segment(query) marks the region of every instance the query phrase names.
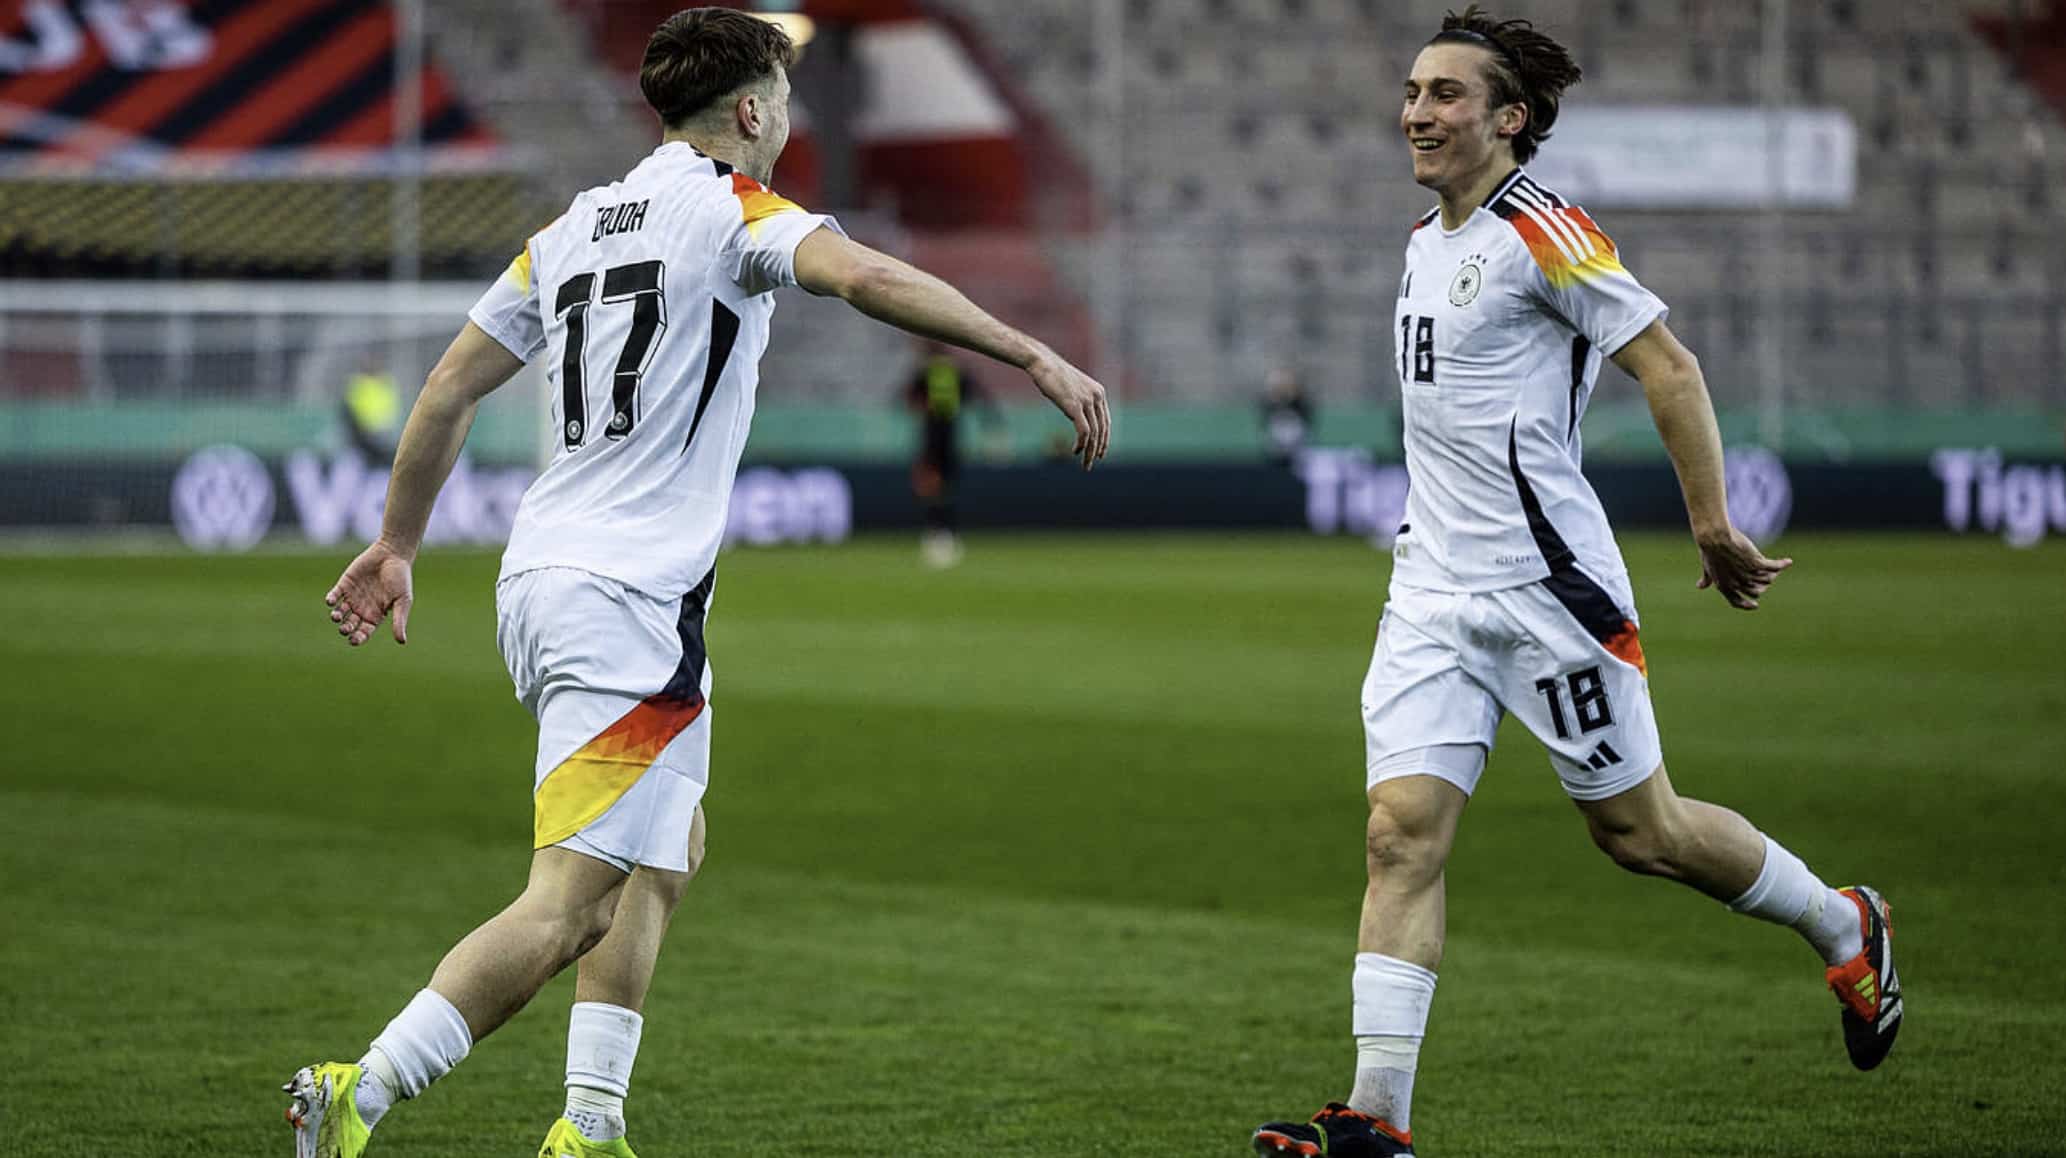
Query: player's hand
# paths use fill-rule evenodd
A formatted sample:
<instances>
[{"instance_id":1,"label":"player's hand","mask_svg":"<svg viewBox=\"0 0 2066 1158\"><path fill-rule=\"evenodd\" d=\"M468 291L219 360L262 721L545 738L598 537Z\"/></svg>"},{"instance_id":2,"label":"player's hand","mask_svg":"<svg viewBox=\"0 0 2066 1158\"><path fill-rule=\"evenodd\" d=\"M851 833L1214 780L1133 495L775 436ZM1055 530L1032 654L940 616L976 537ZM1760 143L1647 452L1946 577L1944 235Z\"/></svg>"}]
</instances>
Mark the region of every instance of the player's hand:
<instances>
[{"instance_id":1,"label":"player's hand","mask_svg":"<svg viewBox=\"0 0 2066 1158\"><path fill-rule=\"evenodd\" d=\"M1049 353L1027 367L1027 371L1042 394L1070 420L1076 431L1076 439L1070 453L1080 457L1086 471L1105 455L1109 443L1111 422L1105 388L1095 380L1061 358Z\"/></svg>"},{"instance_id":2,"label":"player's hand","mask_svg":"<svg viewBox=\"0 0 2066 1158\"><path fill-rule=\"evenodd\" d=\"M378 540L353 559L325 597L330 619L342 637L355 648L372 637L383 618L392 613L392 634L397 644L407 644L407 619L413 602L411 559Z\"/></svg>"},{"instance_id":3,"label":"player's hand","mask_svg":"<svg viewBox=\"0 0 2066 1158\"><path fill-rule=\"evenodd\" d=\"M1718 533L1696 538L1703 568L1697 588L1715 587L1732 606L1744 610L1756 610L1761 597L1780 573L1792 565L1792 558L1773 559L1766 557L1747 536L1731 526Z\"/></svg>"}]
</instances>

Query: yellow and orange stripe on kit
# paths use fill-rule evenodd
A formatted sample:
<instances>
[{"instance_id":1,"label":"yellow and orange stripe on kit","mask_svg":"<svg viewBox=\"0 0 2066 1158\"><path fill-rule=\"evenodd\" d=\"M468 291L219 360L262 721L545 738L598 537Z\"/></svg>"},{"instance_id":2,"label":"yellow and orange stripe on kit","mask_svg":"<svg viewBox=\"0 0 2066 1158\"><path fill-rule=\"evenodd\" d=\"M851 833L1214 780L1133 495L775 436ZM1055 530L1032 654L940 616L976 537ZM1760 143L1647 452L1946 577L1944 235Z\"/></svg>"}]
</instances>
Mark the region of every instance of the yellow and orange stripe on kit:
<instances>
[{"instance_id":1,"label":"yellow and orange stripe on kit","mask_svg":"<svg viewBox=\"0 0 2066 1158\"><path fill-rule=\"evenodd\" d=\"M1619 261L1616 246L1583 210L1569 206L1534 211L1555 215L1558 223L1583 236L1590 251L1581 261L1573 261L1568 242L1560 244L1530 212L1515 213L1507 219L1520 235L1553 287L1562 290L1576 281L1589 281L1626 271Z\"/></svg>"},{"instance_id":2,"label":"yellow and orange stripe on kit","mask_svg":"<svg viewBox=\"0 0 2066 1158\"><path fill-rule=\"evenodd\" d=\"M629 791L650 768L664 749L702 713L707 701L700 694L690 698L656 695L645 699L553 769L534 793L534 849L546 848L568 838L597 819Z\"/></svg>"},{"instance_id":3,"label":"yellow and orange stripe on kit","mask_svg":"<svg viewBox=\"0 0 2066 1158\"><path fill-rule=\"evenodd\" d=\"M774 193L750 177L735 171L731 175L734 195L741 201L745 221L750 233L758 235L757 224L766 218L780 214L803 211L800 206Z\"/></svg>"}]
</instances>

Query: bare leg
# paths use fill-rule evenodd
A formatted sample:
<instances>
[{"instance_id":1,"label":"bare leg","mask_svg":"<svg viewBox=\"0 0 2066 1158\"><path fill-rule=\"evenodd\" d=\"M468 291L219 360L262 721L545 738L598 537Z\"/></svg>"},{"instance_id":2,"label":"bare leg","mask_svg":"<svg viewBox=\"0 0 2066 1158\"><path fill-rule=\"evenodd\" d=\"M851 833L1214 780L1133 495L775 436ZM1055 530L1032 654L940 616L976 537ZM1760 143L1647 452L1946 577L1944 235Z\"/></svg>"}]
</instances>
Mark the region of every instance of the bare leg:
<instances>
[{"instance_id":1,"label":"bare leg","mask_svg":"<svg viewBox=\"0 0 2066 1158\"><path fill-rule=\"evenodd\" d=\"M606 935L580 958L576 976L575 1003L569 1020L565 1123L591 1143L621 1138L626 1130L624 1106L643 1028L642 1009L671 918L704 858L706 825L703 811L699 807L692 818L685 871L665 871L642 865L633 870L617 898L614 919Z\"/></svg>"},{"instance_id":2,"label":"bare leg","mask_svg":"<svg viewBox=\"0 0 2066 1158\"><path fill-rule=\"evenodd\" d=\"M606 936L578 960L575 1001L604 1003L641 1012L669 923L687 887L701 865L705 851L705 818L699 807L692 823L687 871L673 872L640 866L629 877L617 902L615 917Z\"/></svg>"},{"instance_id":3,"label":"bare leg","mask_svg":"<svg viewBox=\"0 0 2066 1158\"><path fill-rule=\"evenodd\" d=\"M564 849L551 847L536 851L525 891L510 905L462 939L438 964L429 986L459 1011L476 1043L518 1012L544 984L606 936L626 875L607 863Z\"/></svg>"},{"instance_id":4,"label":"bare leg","mask_svg":"<svg viewBox=\"0 0 2066 1158\"><path fill-rule=\"evenodd\" d=\"M1347 1100L1351 1108L1379 1119L1392 1131L1409 1131L1412 1084L1444 944L1445 902L1443 872L1468 795L1452 784L1433 775L1421 774L1382 781L1369 790L1370 813L1366 846L1367 878L1353 986L1357 1062L1354 1086Z\"/></svg>"},{"instance_id":5,"label":"bare leg","mask_svg":"<svg viewBox=\"0 0 2066 1158\"><path fill-rule=\"evenodd\" d=\"M1580 803L1595 842L1628 870L1686 883L1744 915L1795 929L1832 967L1850 960L1862 950L1864 936L1855 902L1830 888L1797 856L1764 835L1739 814L1718 806L1677 796L1662 765L1644 784L1607 800Z\"/></svg>"},{"instance_id":6,"label":"bare leg","mask_svg":"<svg viewBox=\"0 0 2066 1158\"><path fill-rule=\"evenodd\" d=\"M1418 775L1382 781L1368 791L1370 810L1366 849L1367 883L1359 931L1358 951L1394 957L1432 971L1440 965L1445 933L1445 902L1443 872L1468 795L1453 785L1434 776Z\"/></svg>"},{"instance_id":7,"label":"bare leg","mask_svg":"<svg viewBox=\"0 0 2066 1158\"><path fill-rule=\"evenodd\" d=\"M1676 795L1663 765L1637 787L1605 800L1576 803L1584 814L1595 843L1629 871L1680 881L1726 904L1744 894L1758 878L1765 856L1765 840L1756 828L1733 810Z\"/></svg>"}]
</instances>

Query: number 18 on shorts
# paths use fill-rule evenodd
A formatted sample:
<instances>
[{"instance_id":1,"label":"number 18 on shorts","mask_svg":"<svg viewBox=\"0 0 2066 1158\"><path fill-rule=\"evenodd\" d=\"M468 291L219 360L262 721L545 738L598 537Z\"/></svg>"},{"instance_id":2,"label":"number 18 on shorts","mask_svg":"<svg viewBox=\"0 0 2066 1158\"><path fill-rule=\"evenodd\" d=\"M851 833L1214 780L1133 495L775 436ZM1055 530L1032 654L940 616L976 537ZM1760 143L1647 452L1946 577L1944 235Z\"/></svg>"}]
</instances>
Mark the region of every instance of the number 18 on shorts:
<instances>
[{"instance_id":1,"label":"number 18 on shorts","mask_svg":"<svg viewBox=\"0 0 2066 1158\"><path fill-rule=\"evenodd\" d=\"M1575 605L1574 595L1547 582L1489 592L1467 593L1396 587L1385 610L1362 695L1367 757L1367 785L1405 775L1433 774L1471 793L1481 775L1503 714L1511 712L1545 745L1568 796L1587 801L1609 798L1638 785L1661 764L1661 753L1634 616L1594 584L1586 594L1599 606Z\"/></svg>"}]
</instances>

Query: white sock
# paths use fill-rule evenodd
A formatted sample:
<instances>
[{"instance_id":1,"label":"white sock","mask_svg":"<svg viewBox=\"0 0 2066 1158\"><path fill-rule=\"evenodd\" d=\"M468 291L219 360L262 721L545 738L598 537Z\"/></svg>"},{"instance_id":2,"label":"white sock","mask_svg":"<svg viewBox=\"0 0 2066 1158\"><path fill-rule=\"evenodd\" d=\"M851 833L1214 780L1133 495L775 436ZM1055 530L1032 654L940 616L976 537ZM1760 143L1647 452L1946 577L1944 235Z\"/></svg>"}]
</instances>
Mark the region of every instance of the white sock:
<instances>
[{"instance_id":1,"label":"white sock","mask_svg":"<svg viewBox=\"0 0 2066 1158\"><path fill-rule=\"evenodd\" d=\"M1356 1076L1348 1106L1360 1112L1376 1116L1402 1132L1410 1130L1410 1103L1419 1050L1437 981L1436 973L1406 961L1374 953L1358 953L1353 977L1354 1009L1352 1025L1359 1049Z\"/></svg>"},{"instance_id":2,"label":"white sock","mask_svg":"<svg viewBox=\"0 0 2066 1158\"><path fill-rule=\"evenodd\" d=\"M643 1017L635 1011L608 1003L576 1002L570 1013L566 1078L568 1094L565 1116L592 1142L622 1137L625 1132L623 1107L642 1034Z\"/></svg>"},{"instance_id":3,"label":"white sock","mask_svg":"<svg viewBox=\"0 0 2066 1158\"><path fill-rule=\"evenodd\" d=\"M1818 951L1829 965L1839 964L1862 952L1862 938L1855 905L1819 879L1798 857L1765 835L1765 856L1758 877L1744 894L1729 904L1731 909L1751 917L1794 928Z\"/></svg>"},{"instance_id":4,"label":"white sock","mask_svg":"<svg viewBox=\"0 0 2066 1158\"><path fill-rule=\"evenodd\" d=\"M1838 965L1855 957L1864 950L1864 936L1860 914L1856 905L1851 899L1835 889L1825 888L1822 895L1795 927L1823 954L1826 965Z\"/></svg>"},{"instance_id":5,"label":"white sock","mask_svg":"<svg viewBox=\"0 0 2066 1158\"><path fill-rule=\"evenodd\" d=\"M626 1132L626 1124L623 1115L623 1097L575 1086L568 1086L564 1115L587 1140L594 1142L602 1142L623 1137Z\"/></svg>"},{"instance_id":6,"label":"white sock","mask_svg":"<svg viewBox=\"0 0 2066 1158\"><path fill-rule=\"evenodd\" d=\"M399 1088L399 1077L391 1060L377 1048L370 1048L358 1063L364 1071L355 1089L355 1103L362 1118L369 1130L377 1124L397 1098L395 1091Z\"/></svg>"},{"instance_id":7,"label":"white sock","mask_svg":"<svg viewBox=\"0 0 2066 1158\"><path fill-rule=\"evenodd\" d=\"M1348 1102L1351 1108L1379 1117L1402 1132L1410 1130L1410 1106L1420 1044L1419 1038L1388 1035L1357 1036L1357 1064L1354 1086Z\"/></svg>"},{"instance_id":8,"label":"white sock","mask_svg":"<svg viewBox=\"0 0 2066 1158\"><path fill-rule=\"evenodd\" d=\"M415 1097L466 1057L473 1040L463 1017L451 1003L430 988L421 989L374 1040L360 1063L368 1071L358 1086L360 1112L370 1128L397 1101Z\"/></svg>"}]
</instances>

